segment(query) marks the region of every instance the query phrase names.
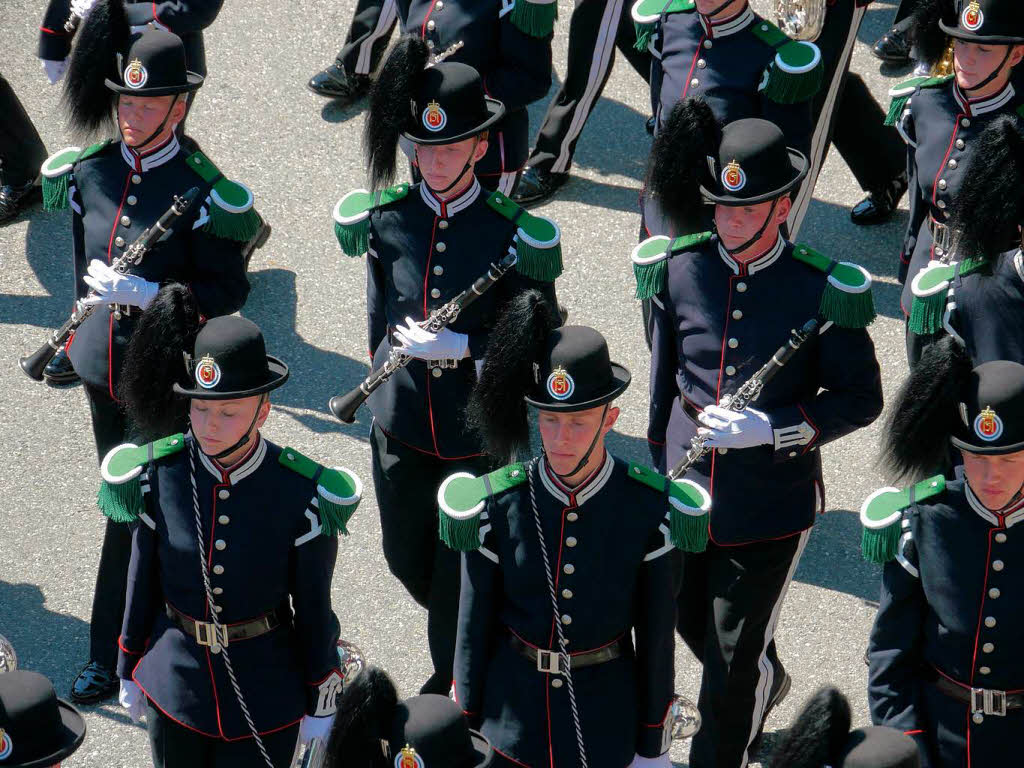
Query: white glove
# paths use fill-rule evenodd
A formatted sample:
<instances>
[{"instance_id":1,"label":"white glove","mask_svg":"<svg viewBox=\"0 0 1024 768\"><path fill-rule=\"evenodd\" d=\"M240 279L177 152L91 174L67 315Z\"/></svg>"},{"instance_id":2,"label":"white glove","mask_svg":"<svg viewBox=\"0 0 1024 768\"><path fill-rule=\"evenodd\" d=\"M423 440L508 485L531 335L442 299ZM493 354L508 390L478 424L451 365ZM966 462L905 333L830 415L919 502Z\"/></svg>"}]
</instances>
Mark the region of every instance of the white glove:
<instances>
[{"instance_id":1,"label":"white glove","mask_svg":"<svg viewBox=\"0 0 1024 768\"><path fill-rule=\"evenodd\" d=\"M79 17L83 21L86 19L95 4L96 0L71 0L70 9L71 13Z\"/></svg>"},{"instance_id":2,"label":"white glove","mask_svg":"<svg viewBox=\"0 0 1024 768\"><path fill-rule=\"evenodd\" d=\"M66 72L68 66L67 62L67 58L60 61L41 59L41 65L50 84L53 85L60 81Z\"/></svg>"},{"instance_id":3,"label":"white glove","mask_svg":"<svg viewBox=\"0 0 1024 768\"><path fill-rule=\"evenodd\" d=\"M743 411L737 412L715 405L708 405L698 416L698 421L704 426L698 431L708 437L706 444L711 447L739 449L774 443L774 432L768 417L761 411L748 407Z\"/></svg>"},{"instance_id":4,"label":"white glove","mask_svg":"<svg viewBox=\"0 0 1024 768\"><path fill-rule=\"evenodd\" d=\"M99 259L93 259L88 266L88 274L82 278L96 295L87 296L81 303L86 306L104 304L135 305L145 310L159 292L159 284L133 275L121 275Z\"/></svg>"},{"instance_id":5,"label":"white glove","mask_svg":"<svg viewBox=\"0 0 1024 768\"><path fill-rule=\"evenodd\" d=\"M332 714L328 716L318 717L306 715L301 719L298 740L298 746L306 745L310 743L315 739L320 739L326 741L336 716Z\"/></svg>"},{"instance_id":6,"label":"white glove","mask_svg":"<svg viewBox=\"0 0 1024 768\"><path fill-rule=\"evenodd\" d=\"M142 690L134 681L126 679L121 679L118 700L122 707L126 708L132 721L136 723L140 723L146 711L146 697Z\"/></svg>"},{"instance_id":7,"label":"white glove","mask_svg":"<svg viewBox=\"0 0 1024 768\"><path fill-rule=\"evenodd\" d=\"M629 768L671 768L672 764L668 751L654 758L648 758L635 754Z\"/></svg>"},{"instance_id":8,"label":"white glove","mask_svg":"<svg viewBox=\"0 0 1024 768\"><path fill-rule=\"evenodd\" d=\"M409 356L424 360L462 359L468 352L468 335L451 331L446 327L435 333L422 329L412 318L406 317L406 326L398 325L395 331L395 337L400 344L400 351Z\"/></svg>"}]
</instances>

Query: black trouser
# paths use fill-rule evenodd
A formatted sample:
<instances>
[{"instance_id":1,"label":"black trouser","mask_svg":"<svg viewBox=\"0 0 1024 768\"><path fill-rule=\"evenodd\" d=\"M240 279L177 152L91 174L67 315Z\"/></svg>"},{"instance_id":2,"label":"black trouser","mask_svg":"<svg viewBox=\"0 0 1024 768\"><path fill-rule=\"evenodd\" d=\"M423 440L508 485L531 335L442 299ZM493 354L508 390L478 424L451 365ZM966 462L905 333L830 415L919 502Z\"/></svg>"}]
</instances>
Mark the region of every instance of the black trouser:
<instances>
[{"instance_id":1,"label":"black trouser","mask_svg":"<svg viewBox=\"0 0 1024 768\"><path fill-rule=\"evenodd\" d=\"M488 472L489 462L484 456L460 460L443 460L410 447L388 436L375 424L371 434L372 467L376 496L380 512L384 554L390 570L399 579L416 602L428 610L428 644L434 671L420 692L447 695L452 682L459 595L460 554L444 545L439 539L438 524L437 490L445 478L455 472L466 471L478 475Z\"/></svg>"},{"instance_id":2,"label":"black trouser","mask_svg":"<svg viewBox=\"0 0 1024 768\"><path fill-rule=\"evenodd\" d=\"M0 74L0 183L8 184L12 186L22 186L36 179L47 156L47 150L32 122L7 80Z\"/></svg>"},{"instance_id":3,"label":"black trouser","mask_svg":"<svg viewBox=\"0 0 1024 768\"><path fill-rule=\"evenodd\" d=\"M568 172L577 143L586 121L597 102L610 75L617 46L637 72L648 82L650 77L650 53L635 50L636 32L630 15L631 3L627 0L580 0L574 9L570 20L567 70L561 87L549 105L528 165L552 172Z\"/></svg>"},{"instance_id":4,"label":"black trouser","mask_svg":"<svg viewBox=\"0 0 1024 768\"><path fill-rule=\"evenodd\" d=\"M703 727L693 739L689 760L691 768L738 768L758 732L780 667L775 649L774 634L782 602L810 531L786 539L725 548L710 542L705 553L684 555L682 586L678 600L678 633L704 666L698 705Z\"/></svg>"},{"instance_id":5,"label":"black trouser","mask_svg":"<svg viewBox=\"0 0 1024 768\"><path fill-rule=\"evenodd\" d=\"M260 768L267 765L254 740L250 738L230 742L198 733L173 721L153 706L152 702L147 702L147 725L153 761L155 768ZM275 768L288 768L295 749L298 733L298 723L285 729L260 737Z\"/></svg>"},{"instance_id":6,"label":"black trouser","mask_svg":"<svg viewBox=\"0 0 1024 768\"><path fill-rule=\"evenodd\" d=\"M127 524L113 522L107 519L94 593L90 625L90 660L98 662L111 669L115 669L118 650L117 642L121 629L125 605L127 574L131 550L131 532ZM98 457L101 461L111 449L127 440L127 420L119 404L111 398L107 390L84 384L90 409L93 431Z\"/></svg>"},{"instance_id":7,"label":"black trouser","mask_svg":"<svg viewBox=\"0 0 1024 768\"><path fill-rule=\"evenodd\" d=\"M387 47L393 29L397 20L397 6L395 0L357 0L356 8L345 43L336 58L338 65L342 67L347 74L368 75L375 71Z\"/></svg>"},{"instance_id":8,"label":"black trouser","mask_svg":"<svg viewBox=\"0 0 1024 768\"><path fill-rule=\"evenodd\" d=\"M832 141L862 189L866 191L879 192L906 170L906 147L893 127L884 125L885 113L859 74L850 74L835 117Z\"/></svg>"}]
</instances>

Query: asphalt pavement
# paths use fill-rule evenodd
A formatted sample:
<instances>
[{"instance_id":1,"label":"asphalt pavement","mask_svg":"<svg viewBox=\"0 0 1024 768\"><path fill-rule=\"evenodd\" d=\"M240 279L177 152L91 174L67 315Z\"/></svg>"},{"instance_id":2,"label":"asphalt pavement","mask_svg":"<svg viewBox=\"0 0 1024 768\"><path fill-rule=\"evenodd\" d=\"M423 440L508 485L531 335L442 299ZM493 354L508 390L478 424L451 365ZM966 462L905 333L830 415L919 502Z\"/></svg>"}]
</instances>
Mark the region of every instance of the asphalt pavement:
<instances>
[{"instance_id":1,"label":"asphalt pavement","mask_svg":"<svg viewBox=\"0 0 1024 768\"><path fill-rule=\"evenodd\" d=\"M354 0L272 0L258 3L227 2L206 38L210 74L189 117L189 132L227 175L249 184L274 235L251 263L252 292L242 313L263 327L270 352L289 362L293 378L275 397L265 435L330 465L348 466L364 479L367 494L342 543L332 592L343 635L391 673L404 695L413 695L428 674L424 615L385 568L370 479L369 416L364 408L354 426L339 424L326 409L328 397L349 390L367 374L364 264L342 254L333 235L331 207L346 191L366 184L359 145L364 119L360 108L342 109L306 90L306 79L332 61L350 22ZM58 389L28 380L16 363L67 317L72 299L69 212L46 213L37 205L0 230L0 498L0 632L14 643L23 666L48 674L63 696L87 657L89 613L104 521L94 505L99 472L82 388ZM650 112L648 91L642 80L621 57L580 141L571 182L540 211L562 225L566 271L557 286L574 323L593 325L607 336L614 357L632 370L635 384L621 402L623 413L610 447L623 458L646 462L646 381L649 367L629 259L639 226L637 194L650 142L643 125ZM824 448L827 511L814 530L781 615L777 647L793 679L792 693L768 720L769 733L786 727L807 697L824 684L836 684L850 697L856 725L867 724L865 648L878 594L879 570L860 559L857 511L863 499L886 480L876 466L879 424ZM835 257L864 264L874 275L879 318L871 328L889 397L907 373L895 270L905 210L888 225L861 229L850 224L848 211L863 195L835 152L831 153L799 239ZM59 89L48 85L34 51L43 4L35 0L3 0L0 4L0 70L21 98L51 152L82 142L67 131L59 112ZM68 765L107 768L149 766L146 736L115 703L85 708L89 737ZM867 48L889 26L894 0L880 0L869 6L853 64L882 102L895 74L883 75ZM682 643L677 644L677 690L696 697L700 669ZM554 42L556 70L564 73L569 12L564 7ZM688 747L676 744L671 756L685 766ZM530 110L534 130L543 116L545 101Z\"/></svg>"}]
</instances>

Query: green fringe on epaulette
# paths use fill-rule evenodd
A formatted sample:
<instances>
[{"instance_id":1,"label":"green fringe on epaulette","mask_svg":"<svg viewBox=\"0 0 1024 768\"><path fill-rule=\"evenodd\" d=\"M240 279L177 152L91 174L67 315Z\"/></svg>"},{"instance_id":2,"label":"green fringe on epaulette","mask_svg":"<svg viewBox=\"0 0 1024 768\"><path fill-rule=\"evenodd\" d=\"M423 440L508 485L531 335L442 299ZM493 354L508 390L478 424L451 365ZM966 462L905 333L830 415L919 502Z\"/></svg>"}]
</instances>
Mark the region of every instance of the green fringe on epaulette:
<instances>
[{"instance_id":1,"label":"green fringe on epaulette","mask_svg":"<svg viewBox=\"0 0 1024 768\"><path fill-rule=\"evenodd\" d=\"M820 303L819 312L822 317L844 328L865 328L873 322L876 316L871 289L858 293L850 293L835 287L831 283L827 283Z\"/></svg>"},{"instance_id":2,"label":"green fringe on epaulette","mask_svg":"<svg viewBox=\"0 0 1024 768\"><path fill-rule=\"evenodd\" d=\"M543 3L534 3L527 0L516 0L515 5L509 15L509 19L515 27L531 37L543 38L553 34L554 22L558 18L557 7L557 2Z\"/></svg>"},{"instance_id":3,"label":"green fringe on epaulette","mask_svg":"<svg viewBox=\"0 0 1024 768\"><path fill-rule=\"evenodd\" d=\"M639 264L633 263L633 269L637 284L635 298L639 300L648 300L663 290L666 282L669 258L665 258L650 264Z\"/></svg>"},{"instance_id":4,"label":"green fringe on epaulette","mask_svg":"<svg viewBox=\"0 0 1024 768\"><path fill-rule=\"evenodd\" d=\"M70 174L66 173L53 178L43 176L41 182L44 210L49 211L63 210L69 208L69 186Z\"/></svg>"},{"instance_id":5,"label":"green fringe on epaulette","mask_svg":"<svg viewBox=\"0 0 1024 768\"><path fill-rule=\"evenodd\" d=\"M248 242L257 232L261 225L261 219L254 208L250 208L246 211L241 213L234 213L226 211L215 203L209 203L209 219L203 227L204 231L216 237L234 240L240 242Z\"/></svg>"},{"instance_id":6,"label":"green fringe on epaulette","mask_svg":"<svg viewBox=\"0 0 1024 768\"><path fill-rule=\"evenodd\" d=\"M634 26L636 33L636 40L633 46L635 50L642 52L647 50L649 46L651 38L656 28L656 24L644 24L634 21Z\"/></svg>"},{"instance_id":7,"label":"green fringe on epaulette","mask_svg":"<svg viewBox=\"0 0 1024 768\"><path fill-rule=\"evenodd\" d=\"M903 113L913 93L903 96L894 97L890 100L890 104L885 118L884 125L889 126L895 126Z\"/></svg>"},{"instance_id":8,"label":"green fringe on epaulette","mask_svg":"<svg viewBox=\"0 0 1024 768\"><path fill-rule=\"evenodd\" d=\"M351 257L359 257L368 251L370 225L369 216L363 220L354 224L344 226L335 222L334 229L336 237L344 253Z\"/></svg>"},{"instance_id":9,"label":"green fringe on epaulette","mask_svg":"<svg viewBox=\"0 0 1024 768\"><path fill-rule=\"evenodd\" d=\"M925 297L914 296L908 324L909 330L916 335L928 335L936 333L941 329L947 301L948 289L946 289Z\"/></svg>"},{"instance_id":10,"label":"green fringe on epaulette","mask_svg":"<svg viewBox=\"0 0 1024 768\"><path fill-rule=\"evenodd\" d=\"M670 513L670 538L674 546L683 552L696 553L705 552L709 537L708 527L710 515L706 512L696 516L684 513L671 506Z\"/></svg>"},{"instance_id":11,"label":"green fringe on epaulette","mask_svg":"<svg viewBox=\"0 0 1024 768\"><path fill-rule=\"evenodd\" d=\"M442 512L439 515L439 539L452 550L463 552L468 552L478 550L481 544L479 536L480 514L463 519L456 519Z\"/></svg>"},{"instance_id":12,"label":"green fringe on epaulette","mask_svg":"<svg viewBox=\"0 0 1024 768\"><path fill-rule=\"evenodd\" d=\"M817 94L822 85L824 77L824 64L819 61L818 65L813 69L807 72L798 74L783 72L773 61L767 84L763 92L764 96L770 100L780 104L793 104L805 102Z\"/></svg>"},{"instance_id":13,"label":"green fringe on epaulette","mask_svg":"<svg viewBox=\"0 0 1024 768\"><path fill-rule=\"evenodd\" d=\"M560 243L548 248L537 248L526 243L523 238L518 238L516 246L517 261L515 270L524 276L533 280L550 283L562 274L564 268Z\"/></svg>"},{"instance_id":14,"label":"green fringe on epaulette","mask_svg":"<svg viewBox=\"0 0 1024 768\"><path fill-rule=\"evenodd\" d=\"M114 484L103 481L98 492L97 503L104 515L114 522L119 523L128 523L135 522L143 510L143 499L139 477L120 484Z\"/></svg>"},{"instance_id":15,"label":"green fringe on epaulette","mask_svg":"<svg viewBox=\"0 0 1024 768\"><path fill-rule=\"evenodd\" d=\"M338 534L349 535L347 524L357 508L358 504L354 503L346 505L337 504L328 500L322 495L318 493L318 505L322 534L328 536L334 536Z\"/></svg>"},{"instance_id":16,"label":"green fringe on epaulette","mask_svg":"<svg viewBox=\"0 0 1024 768\"><path fill-rule=\"evenodd\" d=\"M864 528L862 535L862 555L866 561L878 564L884 564L893 560L897 553L901 527L899 521L880 529L874 529Z\"/></svg>"}]
</instances>

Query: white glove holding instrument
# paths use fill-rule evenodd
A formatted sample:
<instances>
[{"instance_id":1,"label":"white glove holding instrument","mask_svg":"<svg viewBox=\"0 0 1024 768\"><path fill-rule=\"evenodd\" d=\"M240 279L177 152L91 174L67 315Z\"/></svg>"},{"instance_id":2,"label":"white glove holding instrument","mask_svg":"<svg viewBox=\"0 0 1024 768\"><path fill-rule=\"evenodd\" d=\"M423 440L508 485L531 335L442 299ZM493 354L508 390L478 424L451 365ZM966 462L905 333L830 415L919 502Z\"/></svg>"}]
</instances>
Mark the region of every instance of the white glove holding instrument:
<instances>
[{"instance_id":1,"label":"white glove holding instrument","mask_svg":"<svg viewBox=\"0 0 1024 768\"><path fill-rule=\"evenodd\" d=\"M399 350L406 355L422 360L462 359L468 355L468 335L451 331L446 327L435 333L428 331L419 326L412 318L406 317L406 326L398 325L394 333L396 340L400 343Z\"/></svg>"},{"instance_id":2,"label":"white glove holding instrument","mask_svg":"<svg viewBox=\"0 0 1024 768\"><path fill-rule=\"evenodd\" d=\"M67 58L59 61L42 59L41 64L50 85L54 85L62 79L68 67Z\"/></svg>"},{"instance_id":3,"label":"white glove holding instrument","mask_svg":"<svg viewBox=\"0 0 1024 768\"><path fill-rule=\"evenodd\" d=\"M774 443L774 432L768 417L762 412L749 407L742 411L736 412L717 405L708 405L698 416L698 420L703 426L698 432L707 436L706 445L718 448L739 449Z\"/></svg>"},{"instance_id":4,"label":"white glove holding instrument","mask_svg":"<svg viewBox=\"0 0 1024 768\"><path fill-rule=\"evenodd\" d=\"M140 723L146 711L146 697L142 690L133 680L121 679L118 700L122 707L126 708L133 723Z\"/></svg>"},{"instance_id":5,"label":"white glove holding instrument","mask_svg":"<svg viewBox=\"0 0 1024 768\"><path fill-rule=\"evenodd\" d=\"M159 284L134 275L121 274L99 259L93 259L88 266L88 274L82 279L96 295L91 295L82 300L82 305L116 304L137 306L145 310L159 292Z\"/></svg>"},{"instance_id":6,"label":"white glove holding instrument","mask_svg":"<svg viewBox=\"0 0 1024 768\"><path fill-rule=\"evenodd\" d=\"M633 760L628 768L672 768L671 760L668 751L654 758L648 758L635 754Z\"/></svg>"},{"instance_id":7,"label":"white glove holding instrument","mask_svg":"<svg viewBox=\"0 0 1024 768\"><path fill-rule=\"evenodd\" d=\"M319 717L306 715L301 719L297 747L309 744L315 739L320 739L326 742L336 715L332 715Z\"/></svg>"}]
</instances>

